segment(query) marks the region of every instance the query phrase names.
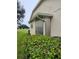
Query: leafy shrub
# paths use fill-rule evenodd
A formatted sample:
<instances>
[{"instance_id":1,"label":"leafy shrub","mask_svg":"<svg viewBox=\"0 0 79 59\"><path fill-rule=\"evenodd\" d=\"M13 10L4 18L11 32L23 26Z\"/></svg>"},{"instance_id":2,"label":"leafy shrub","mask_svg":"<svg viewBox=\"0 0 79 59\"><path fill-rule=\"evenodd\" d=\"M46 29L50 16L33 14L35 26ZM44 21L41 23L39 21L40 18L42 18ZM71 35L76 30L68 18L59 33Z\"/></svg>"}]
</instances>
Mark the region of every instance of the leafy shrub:
<instances>
[{"instance_id":1,"label":"leafy shrub","mask_svg":"<svg viewBox=\"0 0 79 59\"><path fill-rule=\"evenodd\" d=\"M26 35L27 36L22 35L25 36L21 39L18 39L18 47L17 45L18 49L17 52L18 50L18 56L17 54L18 58L19 59L61 59L61 39L56 37L52 38L47 36L37 35L30 36Z\"/></svg>"}]
</instances>

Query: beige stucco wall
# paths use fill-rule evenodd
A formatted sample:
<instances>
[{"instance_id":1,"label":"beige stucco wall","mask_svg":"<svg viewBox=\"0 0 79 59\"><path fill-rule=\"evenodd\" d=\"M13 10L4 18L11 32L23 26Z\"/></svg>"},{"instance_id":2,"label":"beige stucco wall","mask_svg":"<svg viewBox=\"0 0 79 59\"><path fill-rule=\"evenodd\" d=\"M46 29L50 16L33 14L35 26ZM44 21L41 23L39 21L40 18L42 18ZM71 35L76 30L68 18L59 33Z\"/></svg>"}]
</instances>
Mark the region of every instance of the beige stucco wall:
<instances>
[{"instance_id":1,"label":"beige stucco wall","mask_svg":"<svg viewBox=\"0 0 79 59\"><path fill-rule=\"evenodd\" d=\"M35 35L35 21L31 22L33 23L30 23L30 31L31 35ZM33 25L33 28L31 28L31 24Z\"/></svg>"},{"instance_id":2,"label":"beige stucco wall","mask_svg":"<svg viewBox=\"0 0 79 59\"><path fill-rule=\"evenodd\" d=\"M43 31L45 31L45 35L51 36L50 35L51 29L50 18L47 17L43 19L46 21L44 22L45 24L44 28L46 29Z\"/></svg>"},{"instance_id":3,"label":"beige stucco wall","mask_svg":"<svg viewBox=\"0 0 79 59\"><path fill-rule=\"evenodd\" d=\"M32 17L33 17L38 13L45 13L52 14L53 16L53 12L60 8L61 6L61 0L45 0L37 9L33 14Z\"/></svg>"},{"instance_id":4,"label":"beige stucco wall","mask_svg":"<svg viewBox=\"0 0 79 59\"><path fill-rule=\"evenodd\" d=\"M61 36L61 10L59 10L53 14L53 17L51 21L51 36Z\"/></svg>"},{"instance_id":5,"label":"beige stucco wall","mask_svg":"<svg viewBox=\"0 0 79 59\"><path fill-rule=\"evenodd\" d=\"M50 32L51 36L61 36L61 0L45 0L37 9L33 14L32 17L33 17L38 13L47 13L52 15L53 17L51 21L51 29L50 27L51 31L51 34ZM31 30L33 29L30 30L34 31L30 33L34 33L35 31L34 30L36 29ZM34 26L35 26L35 25L34 24Z\"/></svg>"}]
</instances>

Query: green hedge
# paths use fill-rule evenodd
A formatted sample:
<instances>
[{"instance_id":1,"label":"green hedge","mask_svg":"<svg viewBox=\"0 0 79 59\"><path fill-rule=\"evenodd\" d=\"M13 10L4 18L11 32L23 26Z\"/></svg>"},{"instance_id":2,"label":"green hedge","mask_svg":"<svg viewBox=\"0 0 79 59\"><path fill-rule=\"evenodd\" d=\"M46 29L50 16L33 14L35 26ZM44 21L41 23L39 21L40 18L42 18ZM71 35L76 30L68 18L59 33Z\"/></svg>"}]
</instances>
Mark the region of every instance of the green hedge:
<instances>
[{"instance_id":1,"label":"green hedge","mask_svg":"<svg viewBox=\"0 0 79 59\"><path fill-rule=\"evenodd\" d=\"M47 36L40 36L42 35L36 36L38 35L30 36L26 35L23 39L18 39L18 43L17 47L18 47L17 51L18 51L17 55L17 59L61 59L61 39L56 37L52 38Z\"/></svg>"}]
</instances>

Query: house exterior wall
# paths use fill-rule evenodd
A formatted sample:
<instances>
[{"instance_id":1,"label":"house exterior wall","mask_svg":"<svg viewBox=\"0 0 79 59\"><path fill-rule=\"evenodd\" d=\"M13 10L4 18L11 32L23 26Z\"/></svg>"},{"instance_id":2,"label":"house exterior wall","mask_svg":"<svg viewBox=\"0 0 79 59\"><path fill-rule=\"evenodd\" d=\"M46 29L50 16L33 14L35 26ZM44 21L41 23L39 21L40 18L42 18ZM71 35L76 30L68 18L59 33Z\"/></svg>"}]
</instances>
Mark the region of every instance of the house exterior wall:
<instances>
[{"instance_id":1,"label":"house exterior wall","mask_svg":"<svg viewBox=\"0 0 79 59\"><path fill-rule=\"evenodd\" d=\"M30 30L31 35L35 35L35 21L34 21L30 23ZM34 27L31 28L32 25Z\"/></svg>"},{"instance_id":2,"label":"house exterior wall","mask_svg":"<svg viewBox=\"0 0 79 59\"><path fill-rule=\"evenodd\" d=\"M45 27L44 25L45 29L44 32L45 30L45 35L51 36L50 35L51 29L50 18L47 17L43 19L45 19Z\"/></svg>"},{"instance_id":3,"label":"house exterior wall","mask_svg":"<svg viewBox=\"0 0 79 59\"><path fill-rule=\"evenodd\" d=\"M47 13L53 15L53 12L60 8L61 6L61 0L45 0L45 2L44 0L42 4L41 2L41 4L36 10L33 14L32 17L33 17L38 13Z\"/></svg>"},{"instance_id":4,"label":"house exterior wall","mask_svg":"<svg viewBox=\"0 0 79 59\"><path fill-rule=\"evenodd\" d=\"M61 36L61 10L59 10L53 14L53 17L51 21L51 36Z\"/></svg>"},{"instance_id":5,"label":"house exterior wall","mask_svg":"<svg viewBox=\"0 0 79 59\"><path fill-rule=\"evenodd\" d=\"M50 27L51 32L50 35L53 36L61 36L61 0L45 0L45 2L44 0L42 4L41 2L41 4L35 11L32 16L32 19L36 14L41 13L47 13L52 15L53 17L51 20L51 29ZM34 32L35 29L31 30ZM35 26L35 25L34 24L34 26ZM44 32L45 32L45 31L44 30Z\"/></svg>"}]
</instances>

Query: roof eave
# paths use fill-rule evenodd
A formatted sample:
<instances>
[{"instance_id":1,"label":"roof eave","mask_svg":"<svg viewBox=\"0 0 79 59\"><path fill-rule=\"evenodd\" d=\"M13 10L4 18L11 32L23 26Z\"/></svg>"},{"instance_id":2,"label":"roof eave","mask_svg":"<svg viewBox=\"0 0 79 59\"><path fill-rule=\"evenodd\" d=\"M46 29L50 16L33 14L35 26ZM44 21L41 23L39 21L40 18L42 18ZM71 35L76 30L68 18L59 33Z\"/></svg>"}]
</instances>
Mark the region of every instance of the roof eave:
<instances>
[{"instance_id":1,"label":"roof eave","mask_svg":"<svg viewBox=\"0 0 79 59\"><path fill-rule=\"evenodd\" d=\"M41 4L44 0L40 0L37 5L32 12L30 19L31 20L33 14L36 10ZM29 20L29 22L30 22L30 21Z\"/></svg>"}]
</instances>

